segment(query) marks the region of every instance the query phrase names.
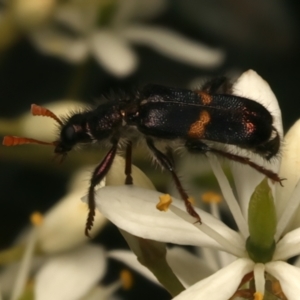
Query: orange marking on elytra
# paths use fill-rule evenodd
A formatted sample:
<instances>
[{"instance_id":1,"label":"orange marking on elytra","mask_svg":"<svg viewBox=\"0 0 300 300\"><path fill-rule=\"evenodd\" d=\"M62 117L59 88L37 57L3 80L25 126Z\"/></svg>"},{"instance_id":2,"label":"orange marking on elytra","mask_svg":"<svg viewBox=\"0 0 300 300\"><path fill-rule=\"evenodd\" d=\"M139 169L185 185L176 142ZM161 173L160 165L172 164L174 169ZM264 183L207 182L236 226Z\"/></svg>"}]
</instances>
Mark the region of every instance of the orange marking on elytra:
<instances>
[{"instance_id":1,"label":"orange marking on elytra","mask_svg":"<svg viewBox=\"0 0 300 300\"><path fill-rule=\"evenodd\" d=\"M212 102L213 98L211 95L203 91L196 91L198 90L194 91L199 95L201 100L201 104L205 105L209 105Z\"/></svg>"},{"instance_id":2,"label":"orange marking on elytra","mask_svg":"<svg viewBox=\"0 0 300 300\"><path fill-rule=\"evenodd\" d=\"M190 138L195 138L200 139L204 137L206 125L210 122L211 118L209 113L205 110L201 112L198 120L192 124L191 125L189 130L188 135Z\"/></svg>"}]
</instances>

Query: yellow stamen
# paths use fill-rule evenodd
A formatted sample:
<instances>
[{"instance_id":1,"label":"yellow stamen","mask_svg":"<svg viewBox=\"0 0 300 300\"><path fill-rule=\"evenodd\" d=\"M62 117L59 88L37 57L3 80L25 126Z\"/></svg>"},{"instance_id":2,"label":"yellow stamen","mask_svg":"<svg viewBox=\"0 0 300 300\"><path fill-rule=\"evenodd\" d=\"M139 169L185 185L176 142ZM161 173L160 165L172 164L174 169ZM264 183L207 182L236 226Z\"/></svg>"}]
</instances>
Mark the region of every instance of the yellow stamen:
<instances>
[{"instance_id":1,"label":"yellow stamen","mask_svg":"<svg viewBox=\"0 0 300 300\"><path fill-rule=\"evenodd\" d=\"M172 202L172 199L170 195L169 194L166 194L159 196L159 203L157 203L156 208L161 211L167 211L169 207Z\"/></svg>"},{"instance_id":2,"label":"yellow stamen","mask_svg":"<svg viewBox=\"0 0 300 300\"><path fill-rule=\"evenodd\" d=\"M38 212L35 212L31 214L30 219L31 223L35 226L40 226L42 224L43 220L43 216L42 214Z\"/></svg>"},{"instance_id":3,"label":"yellow stamen","mask_svg":"<svg viewBox=\"0 0 300 300\"><path fill-rule=\"evenodd\" d=\"M274 280L273 282L272 280L272 291L274 295L281 299L287 299L283 292L279 281L278 280Z\"/></svg>"},{"instance_id":4,"label":"yellow stamen","mask_svg":"<svg viewBox=\"0 0 300 300\"><path fill-rule=\"evenodd\" d=\"M207 192L203 194L202 195L202 201L206 203L220 203L222 199L221 195L217 193L213 192Z\"/></svg>"},{"instance_id":5,"label":"yellow stamen","mask_svg":"<svg viewBox=\"0 0 300 300\"><path fill-rule=\"evenodd\" d=\"M255 292L254 295L254 300L263 300L263 294L259 292Z\"/></svg>"},{"instance_id":6,"label":"yellow stamen","mask_svg":"<svg viewBox=\"0 0 300 300\"><path fill-rule=\"evenodd\" d=\"M133 283L133 278L131 272L128 270L122 270L120 273L120 277L122 284L123 289L128 290L132 287Z\"/></svg>"}]
</instances>

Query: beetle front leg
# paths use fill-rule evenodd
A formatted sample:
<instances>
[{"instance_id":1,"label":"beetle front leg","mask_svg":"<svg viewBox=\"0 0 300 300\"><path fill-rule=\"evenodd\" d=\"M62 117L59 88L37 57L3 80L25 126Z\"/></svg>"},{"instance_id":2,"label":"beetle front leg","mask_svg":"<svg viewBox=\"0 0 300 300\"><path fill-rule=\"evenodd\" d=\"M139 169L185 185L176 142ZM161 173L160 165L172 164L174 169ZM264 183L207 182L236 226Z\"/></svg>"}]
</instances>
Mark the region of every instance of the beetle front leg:
<instances>
[{"instance_id":1,"label":"beetle front leg","mask_svg":"<svg viewBox=\"0 0 300 300\"><path fill-rule=\"evenodd\" d=\"M118 141L116 141L111 148L99 165L96 167L91 178L90 185L88 192L88 209L89 209L85 230L85 235L89 237L90 237L89 232L92 228L94 223L94 219L96 207L95 202L95 188L101 181L106 175L110 169L116 154L117 149L118 145Z\"/></svg>"}]
</instances>

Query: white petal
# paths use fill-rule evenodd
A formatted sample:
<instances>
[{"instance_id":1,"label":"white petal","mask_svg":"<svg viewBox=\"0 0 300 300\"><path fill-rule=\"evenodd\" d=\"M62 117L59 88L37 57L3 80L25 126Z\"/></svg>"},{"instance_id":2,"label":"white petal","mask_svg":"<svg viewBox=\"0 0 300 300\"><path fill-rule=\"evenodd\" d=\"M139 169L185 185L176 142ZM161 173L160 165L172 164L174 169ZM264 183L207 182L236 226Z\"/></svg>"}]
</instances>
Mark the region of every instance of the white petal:
<instances>
[{"instance_id":1,"label":"white petal","mask_svg":"<svg viewBox=\"0 0 300 300\"><path fill-rule=\"evenodd\" d=\"M81 197L87 192L91 170L87 167L74 175L73 179L72 190L68 195L64 197L52 208L46 213L42 224L40 228L38 240L39 247L46 253L51 253L69 250L90 240L84 235L84 230L88 211L87 204L82 202ZM105 225L107 220L96 210L95 220L91 235L94 235Z\"/></svg>"},{"instance_id":2,"label":"white petal","mask_svg":"<svg viewBox=\"0 0 300 300\"><path fill-rule=\"evenodd\" d=\"M219 260L221 267L224 267L228 265L233 262L236 258L232 254L221 251L217 251L219 252L218 255Z\"/></svg>"},{"instance_id":3,"label":"white petal","mask_svg":"<svg viewBox=\"0 0 300 300\"><path fill-rule=\"evenodd\" d=\"M165 242L171 242L176 244L193 245L199 245L213 247L219 249L223 248L209 237L197 229L194 225L184 221L170 211L165 212L161 212L156 209L158 198L161 194L157 192L139 188L135 186L120 186L110 187L108 186L97 190L96 195L96 204L99 210L118 227L134 235L145 238ZM230 242L234 245L242 246L241 238L237 233L226 226L221 221L217 220L207 213L197 209L204 223L210 226ZM181 201L177 199L173 199L173 205L185 210Z\"/></svg>"},{"instance_id":4,"label":"white petal","mask_svg":"<svg viewBox=\"0 0 300 300\"><path fill-rule=\"evenodd\" d=\"M206 299L217 300L221 300L228 299L234 294L238 287L243 276L249 272L253 269L254 264L251 260L247 259L239 259L234 262L228 266L222 269L215 273L211 276L197 283L174 298L174 300L182 300L186 299L201 300Z\"/></svg>"},{"instance_id":5,"label":"white petal","mask_svg":"<svg viewBox=\"0 0 300 300\"><path fill-rule=\"evenodd\" d=\"M106 269L106 255L101 247L89 245L85 245L73 251L51 257L48 260L39 271L36 276L35 287L35 295L37 300L68 300L70 299L74 300L79 299L87 293L103 276Z\"/></svg>"},{"instance_id":6,"label":"white petal","mask_svg":"<svg viewBox=\"0 0 300 300\"><path fill-rule=\"evenodd\" d=\"M239 205L236 200L231 187L229 183L227 178L224 173L217 158L213 155L209 153L205 154L208 158L212 169L216 177L227 204L234 219L237 225L239 230L245 239L246 238L247 238L249 234L248 227L244 217L243 216Z\"/></svg>"},{"instance_id":7,"label":"white petal","mask_svg":"<svg viewBox=\"0 0 300 300\"><path fill-rule=\"evenodd\" d=\"M249 202L250 198L258 184L264 179L264 175L260 173L252 168L241 164L236 162L230 162L231 171L234 179L236 191L237 191L240 206L245 220L247 220L248 216L248 212Z\"/></svg>"},{"instance_id":8,"label":"white petal","mask_svg":"<svg viewBox=\"0 0 300 300\"><path fill-rule=\"evenodd\" d=\"M107 186L111 186L124 185L126 176L124 171L125 169L125 159L122 157L118 155L117 154L112 165L106 177L106 184ZM149 178L138 168L134 165L132 165L132 171L131 176L132 174L133 181L136 186L142 187L147 189L151 189L155 190L155 188L153 184Z\"/></svg>"},{"instance_id":9,"label":"white petal","mask_svg":"<svg viewBox=\"0 0 300 300\"><path fill-rule=\"evenodd\" d=\"M225 266L220 265L219 258L219 252L221 251L217 250L203 247L195 247L195 251L197 255L198 256L203 258L206 262L209 268L213 270L215 272L220 269L227 265L223 265ZM236 257L234 257L234 258L230 263L236 260Z\"/></svg>"},{"instance_id":10,"label":"white petal","mask_svg":"<svg viewBox=\"0 0 300 300\"><path fill-rule=\"evenodd\" d=\"M123 250L113 250L108 252L108 257L115 259L122 262L142 275L153 282L157 284L159 284L156 278L153 274L153 273L149 271L150 270L138 262L136 255L132 253L134 252Z\"/></svg>"},{"instance_id":11,"label":"white petal","mask_svg":"<svg viewBox=\"0 0 300 300\"><path fill-rule=\"evenodd\" d=\"M299 155L300 151L300 145L299 141L300 137L300 120L298 120L290 129L286 135L284 142L282 162L280 172L280 177L288 179L283 182L283 187L278 185L276 190L277 194L277 204L279 218L286 207L296 185L300 178L300 159Z\"/></svg>"},{"instance_id":12,"label":"white petal","mask_svg":"<svg viewBox=\"0 0 300 300\"><path fill-rule=\"evenodd\" d=\"M42 52L48 55L52 55L60 57L71 63L79 63L83 61L87 57L88 51L87 43L85 38L76 38L70 37L49 28L41 28L31 33L30 37L35 46Z\"/></svg>"},{"instance_id":13,"label":"white petal","mask_svg":"<svg viewBox=\"0 0 300 300\"><path fill-rule=\"evenodd\" d=\"M169 265L173 271L183 284L186 288L205 278L209 276L215 272L211 269L205 260L198 257L180 247L174 247L168 250L167 255L167 261Z\"/></svg>"},{"instance_id":14,"label":"white petal","mask_svg":"<svg viewBox=\"0 0 300 300\"><path fill-rule=\"evenodd\" d=\"M21 264L22 263L18 262L16 263L12 263L2 268L0 274L0 281L1 293L5 298L6 299L10 299L9 295L11 296L13 291L15 282L20 269ZM42 264L45 260L44 257L33 257L32 262L31 260L30 272L29 276L33 276L31 275L36 272L37 268L38 270Z\"/></svg>"},{"instance_id":15,"label":"white petal","mask_svg":"<svg viewBox=\"0 0 300 300\"><path fill-rule=\"evenodd\" d=\"M267 82L259 75L254 71L250 69L241 75L233 86L234 94L239 96L248 98L256 101L261 104L269 110L274 119L273 123L278 132L281 137L283 136L283 130L281 112L277 99L275 95Z\"/></svg>"},{"instance_id":16,"label":"white petal","mask_svg":"<svg viewBox=\"0 0 300 300\"><path fill-rule=\"evenodd\" d=\"M287 233L283 238L279 240L278 244L277 244L273 259L274 260L286 260L291 257L295 256L300 255L300 228L299 228Z\"/></svg>"},{"instance_id":17,"label":"white petal","mask_svg":"<svg viewBox=\"0 0 300 300\"><path fill-rule=\"evenodd\" d=\"M273 124L282 139L283 133L281 113L277 100L268 83L253 70L248 70L241 75L233 86L233 93L236 95L254 100L261 104L268 109L274 118ZM256 171L252 168L247 166L242 166L236 163L232 163L232 170L238 195L240 200L244 216L247 216L248 204L251 195L256 187L262 180L264 176ZM249 151L244 150L240 150L238 155L248 157L259 165L263 166L270 170L272 170L276 173L278 173L280 164L280 158L276 158L269 163L257 155L250 155Z\"/></svg>"},{"instance_id":18,"label":"white petal","mask_svg":"<svg viewBox=\"0 0 300 300\"><path fill-rule=\"evenodd\" d=\"M276 278L280 283L283 292L287 298L287 299L292 300L299 300L300 288L299 280L300 276L300 269L285 262L279 261L275 262L271 262L266 264L266 271Z\"/></svg>"},{"instance_id":19,"label":"white petal","mask_svg":"<svg viewBox=\"0 0 300 300\"><path fill-rule=\"evenodd\" d=\"M300 180L299 180L294 190L287 203L286 207L284 207L283 211L278 219L277 228L275 236L275 241L278 241L284 233L284 232L288 232L293 229L295 228L299 228L299 219L298 221L299 215L300 193Z\"/></svg>"},{"instance_id":20,"label":"white petal","mask_svg":"<svg viewBox=\"0 0 300 300\"><path fill-rule=\"evenodd\" d=\"M28 236L27 241L26 247L25 247L23 256L21 260L20 267L16 276L15 279L13 290L11 297L12 300L14 300L19 299L23 292L27 282L29 278L30 271L32 266L33 257L37 239L38 233L40 228L37 226L38 227L33 227L31 231Z\"/></svg>"},{"instance_id":21,"label":"white petal","mask_svg":"<svg viewBox=\"0 0 300 300\"><path fill-rule=\"evenodd\" d=\"M99 64L103 66L106 70L116 76L122 77L127 76L133 72L134 72L137 67L138 62L137 57L127 41L122 37L115 34L111 31L107 30L103 30L95 32L92 36L90 40L91 50Z\"/></svg>"},{"instance_id":22,"label":"white petal","mask_svg":"<svg viewBox=\"0 0 300 300\"><path fill-rule=\"evenodd\" d=\"M220 50L210 48L198 42L192 41L170 30L159 27L150 27L138 25L140 26L129 26L124 28L121 32L121 34L131 41L139 44L146 45L165 55L170 58L189 64L195 67L210 68L217 67L223 63L225 54Z\"/></svg>"}]
</instances>

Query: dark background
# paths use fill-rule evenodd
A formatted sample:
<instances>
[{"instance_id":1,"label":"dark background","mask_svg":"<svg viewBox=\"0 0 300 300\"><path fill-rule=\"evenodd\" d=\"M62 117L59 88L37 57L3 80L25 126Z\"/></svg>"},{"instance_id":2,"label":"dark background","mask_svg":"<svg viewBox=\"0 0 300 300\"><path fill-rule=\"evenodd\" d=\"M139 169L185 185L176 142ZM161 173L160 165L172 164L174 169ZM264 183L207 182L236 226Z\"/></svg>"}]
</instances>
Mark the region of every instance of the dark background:
<instances>
[{"instance_id":1,"label":"dark background","mask_svg":"<svg viewBox=\"0 0 300 300\"><path fill-rule=\"evenodd\" d=\"M89 103L112 89L126 89L146 83L158 83L173 86L186 87L196 77L209 77L235 71L242 72L252 68L269 83L277 97L282 111L284 127L286 131L300 116L299 92L300 76L299 69L300 65L299 46L300 29L299 25L300 11L296 1L242 1L222 0L216 1L176 0L169 2L169 7L163 14L147 23L164 26L180 33L190 39L223 49L226 56L225 62L220 67L210 70L192 67L161 55L145 46L134 46L140 60L137 71L125 78L117 78L106 72L91 57L86 65L85 74L76 92L76 97ZM44 103L63 98L68 94L70 81L81 66L69 64L58 58L44 55L34 48L25 35L21 35L14 43L0 53L0 117L15 117L24 112L28 111L31 103ZM45 211L64 194L67 181L73 172L63 170L63 166L56 168L50 167L51 150L48 161L41 165L32 163L32 158L25 162L12 152L2 155L0 150L0 186L1 190L0 231L0 246L4 248L10 245L19 231L27 224L29 214L35 210ZM96 240L105 245L108 249L126 246L115 227L110 224ZM152 299L154 295L162 299L169 299L166 293L160 293L154 286L148 286L146 280L138 278L138 283L147 293L142 295L142 299ZM123 296L129 299L141 299L141 290ZM24 152L31 151L31 147L21 147ZM115 274L109 274L108 282Z\"/></svg>"}]
</instances>

